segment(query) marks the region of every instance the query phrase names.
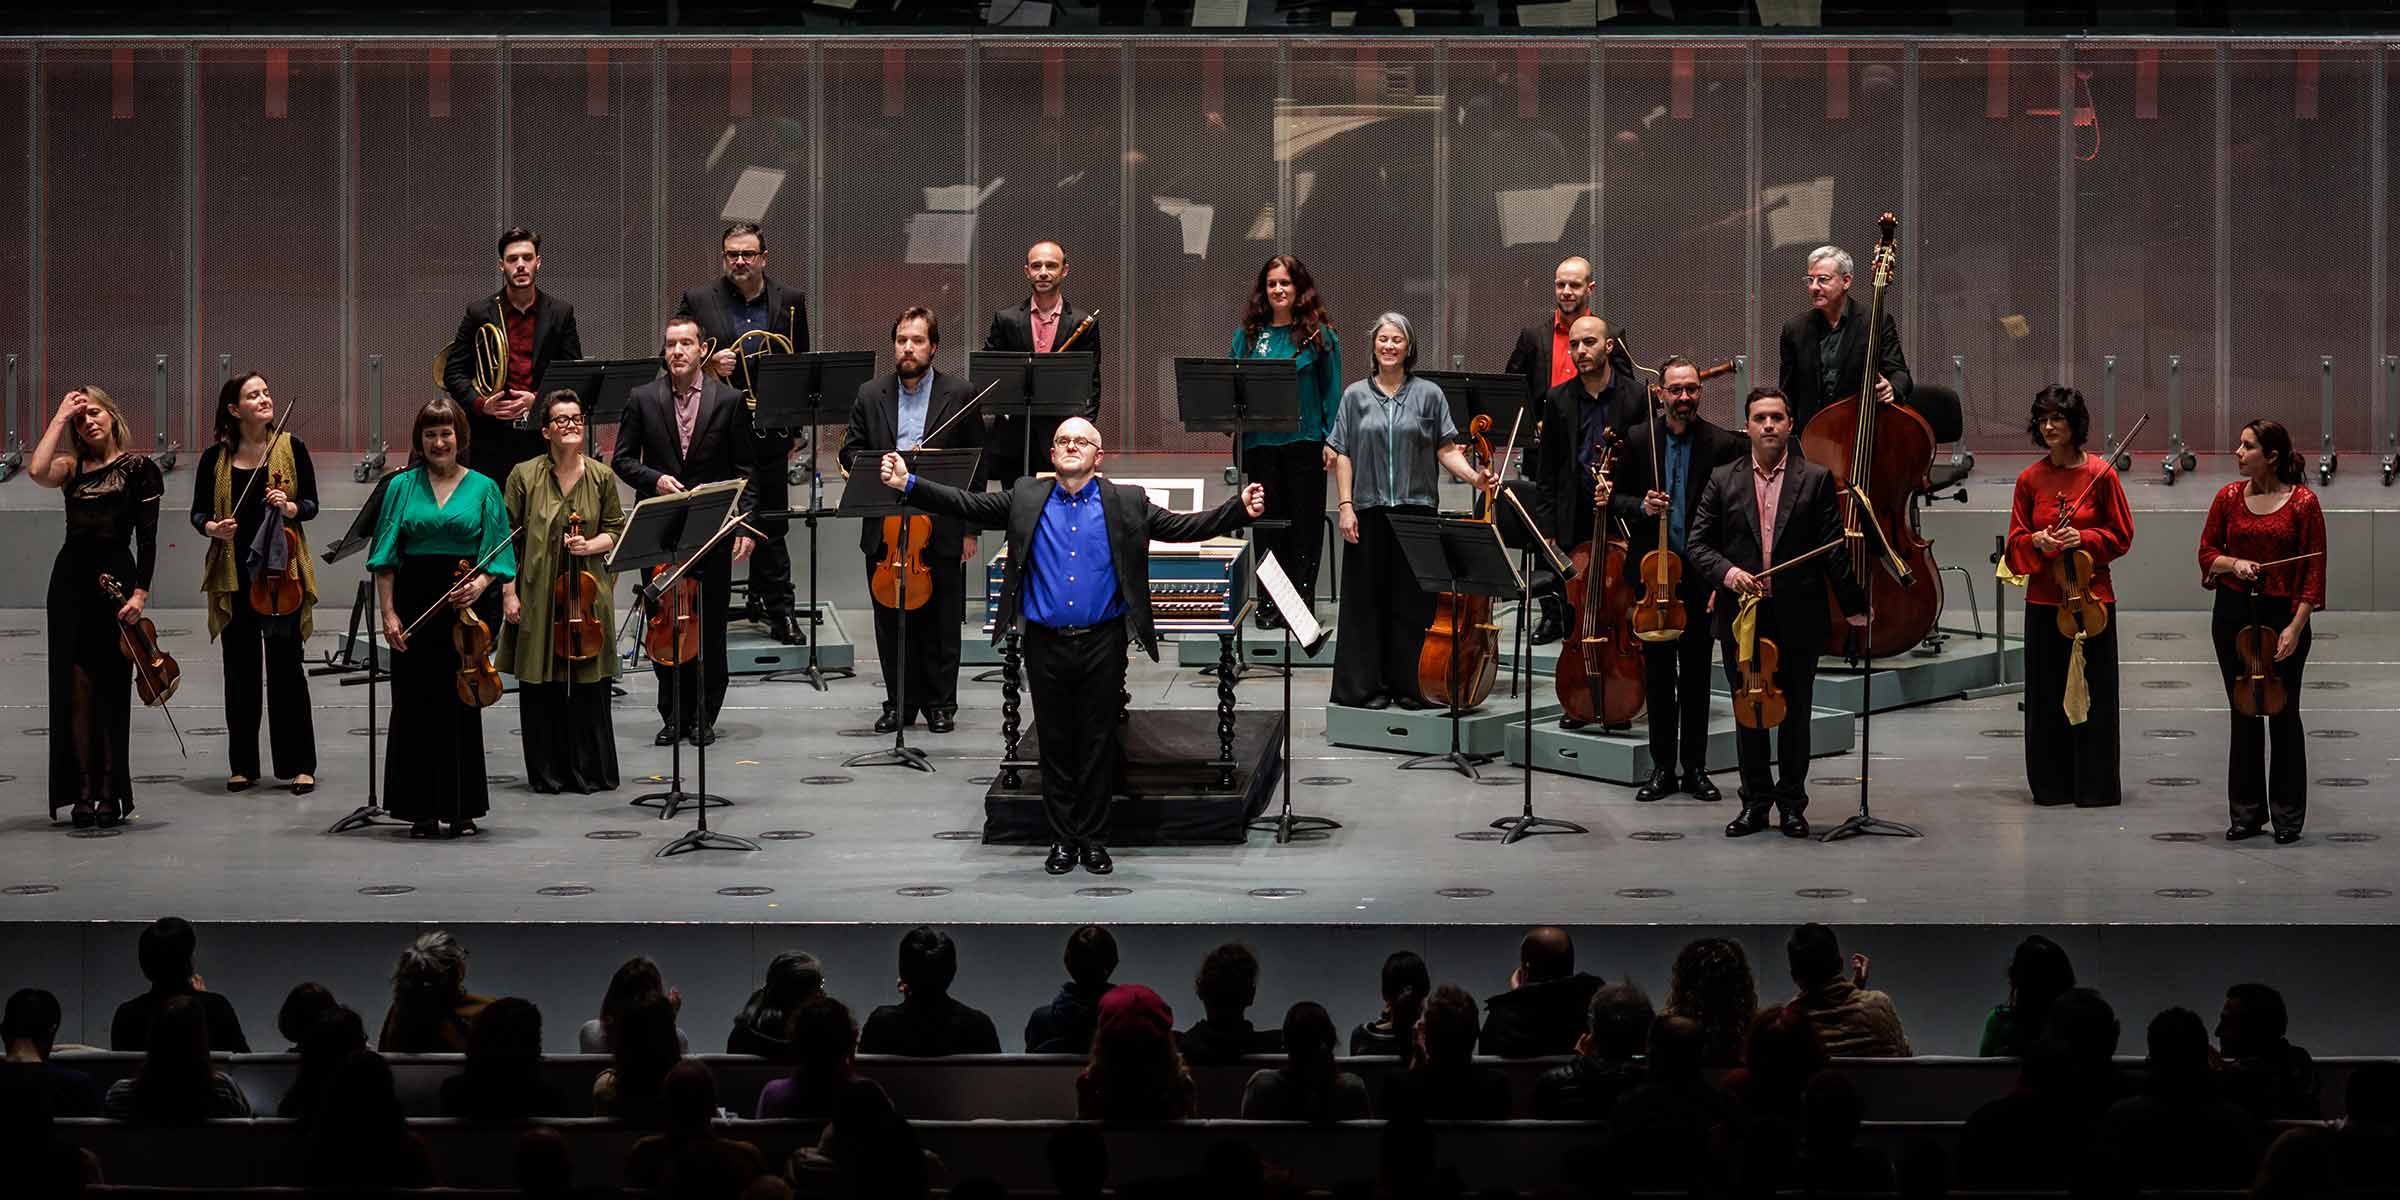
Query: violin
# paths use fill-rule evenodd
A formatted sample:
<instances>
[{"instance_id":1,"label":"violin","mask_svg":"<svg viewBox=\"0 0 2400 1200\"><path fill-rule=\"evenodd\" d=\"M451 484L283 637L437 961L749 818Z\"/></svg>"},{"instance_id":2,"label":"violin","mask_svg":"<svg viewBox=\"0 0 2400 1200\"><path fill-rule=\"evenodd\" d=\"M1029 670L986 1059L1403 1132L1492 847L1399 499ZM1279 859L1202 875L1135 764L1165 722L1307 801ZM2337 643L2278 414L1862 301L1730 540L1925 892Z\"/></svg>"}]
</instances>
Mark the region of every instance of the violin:
<instances>
[{"instance_id":1,"label":"violin","mask_svg":"<svg viewBox=\"0 0 2400 1200\"><path fill-rule=\"evenodd\" d=\"M1594 537L1571 551L1573 570L1567 589L1574 615L1570 643L1573 653L1560 653L1554 677L1555 690L1566 719L1578 724L1627 725L1647 710L1645 660L1636 637L1627 636L1628 612L1635 599L1624 569L1630 551L1628 540L1608 537L1605 508L1595 498L1593 519ZM1592 474L1597 480L1609 477L1620 438L1612 429L1599 442Z\"/></svg>"},{"instance_id":2,"label":"violin","mask_svg":"<svg viewBox=\"0 0 2400 1200\"><path fill-rule=\"evenodd\" d=\"M1498 678L1499 628L1493 621L1492 597L1447 592L1437 595L1434 615L1427 627L1418 662L1418 688L1421 699L1461 712L1476 708L1488 699ZM1488 436L1493 424L1489 414L1477 414L1469 424L1472 460L1479 475L1493 459ZM1481 520L1491 522L1496 516L1493 498L1485 495Z\"/></svg>"},{"instance_id":3,"label":"violin","mask_svg":"<svg viewBox=\"0 0 2400 1200\"><path fill-rule=\"evenodd\" d=\"M461 703L477 709L488 707L499 699L502 693L502 684L490 656L493 646L492 631L470 606L457 607L457 620L451 631L451 642L460 662L453 682ZM466 559L460 559L455 576L462 585L474 568Z\"/></svg>"},{"instance_id":4,"label":"violin","mask_svg":"<svg viewBox=\"0 0 2400 1200\"><path fill-rule=\"evenodd\" d=\"M925 555L932 538L933 518L922 514L896 515L882 517L883 555L871 572L870 589L874 603L880 607L912 611L923 606L933 593L931 574Z\"/></svg>"},{"instance_id":5,"label":"violin","mask_svg":"<svg viewBox=\"0 0 2400 1200\"><path fill-rule=\"evenodd\" d=\"M296 530L287 522L281 528L287 562L286 568L278 572L262 571L252 576L247 589L247 600L254 613L267 617L283 617L298 612L305 600L301 574L300 559L305 552ZM278 471L272 476L270 490L284 490L288 483Z\"/></svg>"},{"instance_id":6,"label":"violin","mask_svg":"<svg viewBox=\"0 0 2400 1200\"><path fill-rule=\"evenodd\" d=\"M552 654L563 661L580 663L594 660L608 646L609 632L598 618L596 608L601 590L595 574L578 566L574 557L566 552L566 540L582 536L582 521L579 513L570 511L561 544L562 568L552 588Z\"/></svg>"},{"instance_id":7,"label":"violin","mask_svg":"<svg viewBox=\"0 0 2400 1200\"><path fill-rule=\"evenodd\" d=\"M2049 568L2061 592L2061 599L2056 616L2057 629L2062 636L2072 639L2097 637L2104 633L2109 623L2108 609L2090 591L2098 567L2089 550L2078 547L2050 561ZM2056 536L2064 534L2071 526L2072 515L2102 476L2096 475L2072 501L2062 492L2058 494L2059 509L2050 533ZM2149 419L2146 412L2118 444L2129 445ZM2102 470L2114 474L2114 466L2104 461Z\"/></svg>"},{"instance_id":8,"label":"violin","mask_svg":"<svg viewBox=\"0 0 2400 1200\"><path fill-rule=\"evenodd\" d=\"M154 623L146 614L131 623L118 622L119 648L126 659L134 666L136 689L145 707L164 707L178 689L181 678L180 664L158 644L158 633ZM111 574L101 573L98 586L106 596L121 607L127 598L125 590Z\"/></svg>"},{"instance_id":9,"label":"violin","mask_svg":"<svg viewBox=\"0 0 2400 1200\"><path fill-rule=\"evenodd\" d=\"M1828 469L1834 475L1854 580L1868 593L1871 620L1858 651L1870 658L1892 657L1920 644L1934 629L1944 605L1938 565L1915 523L1916 497L1931 485L1928 475L1935 441L1930 425L1916 411L1896 402L1876 402L1884 295L1897 270L1896 216L1884 213L1873 261L1873 299L1865 314L1866 368L1860 392L1826 406L1811 417L1798 437L1803 457ZM1827 603L1836 629L1847 619L1828 582Z\"/></svg>"},{"instance_id":10,"label":"violin","mask_svg":"<svg viewBox=\"0 0 2400 1200\"><path fill-rule=\"evenodd\" d=\"M2253 623L2238 630L2235 637L2235 648L2241 666L2230 687L2235 712L2248 717L2272 716L2284 710L2289 700L2288 691L2277 669L2274 657L2280 631L2260 620L2259 593L2254 584L2251 595Z\"/></svg>"},{"instance_id":11,"label":"violin","mask_svg":"<svg viewBox=\"0 0 2400 1200\"><path fill-rule=\"evenodd\" d=\"M1739 663L1741 678L1731 697L1737 724L1744 728L1766 730L1780 727L1787 717L1787 702L1784 692L1773 680L1779 668L1779 648L1773 639L1755 635L1751 655Z\"/></svg>"},{"instance_id":12,"label":"violin","mask_svg":"<svg viewBox=\"0 0 2400 1200\"><path fill-rule=\"evenodd\" d=\"M673 667L695 659L701 650L701 592L699 580L688 572L653 600L646 622L643 643L645 652L659 665ZM663 566L652 569L650 577L653 581L670 568Z\"/></svg>"}]
</instances>

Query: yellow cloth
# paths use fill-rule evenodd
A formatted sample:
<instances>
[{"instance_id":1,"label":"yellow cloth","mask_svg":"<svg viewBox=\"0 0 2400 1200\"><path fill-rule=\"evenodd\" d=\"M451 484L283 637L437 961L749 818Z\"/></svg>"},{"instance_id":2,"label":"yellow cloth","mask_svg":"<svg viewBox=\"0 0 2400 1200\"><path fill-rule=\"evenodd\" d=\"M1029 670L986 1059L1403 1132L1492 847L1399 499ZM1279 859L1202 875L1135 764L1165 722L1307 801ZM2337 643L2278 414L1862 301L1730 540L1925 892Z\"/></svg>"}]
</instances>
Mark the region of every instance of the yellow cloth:
<instances>
[{"instance_id":1,"label":"yellow cloth","mask_svg":"<svg viewBox=\"0 0 2400 1200\"><path fill-rule=\"evenodd\" d=\"M1757 610L1762 598L1759 594L1742 594L1733 626L1738 662L1748 662L1753 658L1756 635Z\"/></svg>"},{"instance_id":2,"label":"yellow cloth","mask_svg":"<svg viewBox=\"0 0 2400 1200\"><path fill-rule=\"evenodd\" d=\"M2008 586L2023 587L2028 585L2030 574L2017 572L2012 569L2006 556L2002 555L1995 562L1995 578Z\"/></svg>"},{"instance_id":3,"label":"yellow cloth","mask_svg":"<svg viewBox=\"0 0 2400 1200\"><path fill-rule=\"evenodd\" d=\"M234 540L209 538L204 565L204 591L208 603L208 635L214 641L233 617L235 604L248 603L238 569L239 548ZM318 597L317 580L304 532L297 523L289 522L285 525L299 536L300 551L298 561L304 597L298 616L300 636L305 639L313 634L313 610ZM231 447L220 447L214 481L213 511L230 517L233 512L234 499L231 488L234 452ZM279 436L273 440L261 466L271 480L278 476L290 482L298 479L289 436Z\"/></svg>"},{"instance_id":4,"label":"yellow cloth","mask_svg":"<svg viewBox=\"0 0 2400 1200\"><path fill-rule=\"evenodd\" d=\"M2062 700L2062 707L2070 725L2081 725L2089 719L2090 701L2085 671L2084 634L2079 633L2074 637Z\"/></svg>"}]
</instances>

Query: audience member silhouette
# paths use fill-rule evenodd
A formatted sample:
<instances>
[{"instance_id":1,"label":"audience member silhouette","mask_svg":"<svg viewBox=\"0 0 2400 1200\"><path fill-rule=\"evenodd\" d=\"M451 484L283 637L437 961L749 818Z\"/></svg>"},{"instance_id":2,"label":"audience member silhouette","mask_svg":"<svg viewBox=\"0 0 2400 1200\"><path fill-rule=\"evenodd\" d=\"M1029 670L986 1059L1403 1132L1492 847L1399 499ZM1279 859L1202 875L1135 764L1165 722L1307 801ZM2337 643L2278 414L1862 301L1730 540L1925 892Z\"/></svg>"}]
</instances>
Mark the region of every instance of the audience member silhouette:
<instances>
[{"instance_id":1,"label":"audience member silhouette","mask_svg":"<svg viewBox=\"0 0 2400 1200\"><path fill-rule=\"evenodd\" d=\"M1867 988L1868 959L1862 953L1850 956L1851 975L1845 978L1843 957L1832 929L1813 922L1794 927L1786 946L1791 977L1798 991L1791 1003L1815 1024L1826 1052L1836 1057L1907 1057L1913 1054L1890 996Z\"/></svg>"},{"instance_id":2,"label":"audience member silhouette","mask_svg":"<svg viewBox=\"0 0 2400 1200\"><path fill-rule=\"evenodd\" d=\"M905 933L898 948L899 1003L875 1008L866 1022L859 1039L860 1053L931 1057L964 1054L997 1054L1002 1048L990 1017L948 995L958 967L956 944L947 934L922 925Z\"/></svg>"},{"instance_id":3,"label":"audience member silhouette","mask_svg":"<svg viewBox=\"0 0 2400 1200\"><path fill-rule=\"evenodd\" d=\"M660 969L653 960L645 956L635 956L626 961L613 973L604 995L599 1015L586 1021L579 1027L577 1035L579 1053L604 1054L613 1051L613 1030L637 1001L650 994L663 995L676 1012L680 1013L681 997L679 990L667 987ZM680 1050L688 1054L689 1038L678 1024L676 1038Z\"/></svg>"},{"instance_id":4,"label":"audience member silhouette","mask_svg":"<svg viewBox=\"0 0 2400 1200\"><path fill-rule=\"evenodd\" d=\"M537 1006L522 998L502 997L483 1007L471 1024L463 1072L443 1080L440 1091L441 1111L447 1117L480 1122L512 1122L571 1113L561 1092L542 1073L542 1019Z\"/></svg>"},{"instance_id":5,"label":"audience member silhouette","mask_svg":"<svg viewBox=\"0 0 2400 1200\"><path fill-rule=\"evenodd\" d=\"M1723 937L1704 937L1689 942L1678 954L1672 966L1669 997L1664 1014L1687 1018L1698 1024L1703 1034L1702 1065L1714 1068L1733 1068L1742 1063L1750 1027L1758 1009L1756 980L1741 944Z\"/></svg>"},{"instance_id":6,"label":"audience member silhouette","mask_svg":"<svg viewBox=\"0 0 2400 1200\"><path fill-rule=\"evenodd\" d=\"M1178 1120L1195 1115L1196 1091L1175 1044L1172 1009L1153 990L1141 985L1118 985L1103 995L1087 1067L1077 1079L1077 1109L1079 1118L1115 1121Z\"/></svg>"},{"instance_id":7,"label":"audience member silhouette","mask_svg":"<svg viewBox=\"0 0 2400 1200\"><path fill-rule=\"evenodd\" d=\"M1738 1130L1734 1105L1702 1076L1703 1035L1698 1023L1687 1017L1661 1014L1650 1024L1644 1082L1627 1092L1611 1110L1607 1140L1610 1161L1616 1165L1615 1185L1632 1190L1716 1191L1726 1185Z\"/></svg>"},{"instance_id":8,"label":"audience member silhouette","mask_svg":"<svg viewBox=\"0 0 2400 1200\"><path fill-rule=\"evenodd\" d=\"M1521 940L1518 965L1509 982L1510 990L1488 999L1481 1037L1482 1054L1514 1058L1568 1054L1585 1029L1590 996L1603 982L1600 978L1576 970L1573 942L1564 929L1540 926L1527 932Z\"/></svg>"},{"instance_id":9,"label":"audience member silhouette","mask_svg":"<svg viewBox=\"0 0 2400 1200\"><path fill-rule=\"evenodd\" d=\"M385 1053L464 1053L472 1018L490 999L466 992L468 951L448 931L436 930L419 936L398 960L393 977L393 999L377 1037L377 1048Z\"/></svg>"},{"instance_id":10,"label":"audience member silhouette","mask_svg":"<svg viewBox=\"0 0 2400 1200\"><path fill-rule=\"evenodd\" d=\"M824 994L823 967L813 955L798 950L779 953L770 963L764 984L751 994L743 1009L735 1017L725 1045L728 1053L752 1055L783 1063L792 1062L792 1051L785 1037L792 1013L806 1000Z\"/></svg>"},{"instance_id":11,"label":"audience member silhouette","mask_svg":"<svg viewBox=\"0 0 2400 1200\"><path fill-rule=\"evenodd\" d=\"M335 1009L339 1004L329 989L316 982L303 982L290 989L278 1011L276 1022L277 1032L287 1044L290 1052L299 1053L302 1042L321 1017Z\"/></svg>"},{"instance_id":12,"label":"audience member silhouette","mask_svg":"<svg viewBox=\"0 0 2400 1200\"><path fill-rule=\"evenodd\" d=\"M752 1113L758 1119L825 1119L833 1116L842 1092L856 1076L854 1061L859 1031L847 1006L831 996L818 994L801 1003L792 1014L786 1035L794 1059L789 1075L764 1084Z\"/></svg>"},{"instance_id":13,"label":"audience member silhouette","mask_svg":"<svg viewBox=\"0 0 2400 1200\"><path fill-rule=\"evenodd\" d=\"M356 1053L369 1049L362 1018L353 1010L339 1005L318 1015L315 1024L303 1032L296 1046L300 1062L293 1083L278 1103L275 1116L312 1123L339 1067Z\"/></svg>"},{"instance_id":14,"label":"audience member silhouette","mask_svg":"<svg viewBox=\"0 0 2400 1200\"><path fill-rule=\"evenodd\" d=\"M2196 1013L2177 1007L2160 1012L2149 1024L2142 1091L2113 1105L2102 1120L2099 1141L2102 1156L2119 1186L2139 1189L2236 1189L2248 1184L2259 1161L2263 1131L2257 1119L2219 1095L2210 1078L2208 1031Z\"/></svg>"},{"instance_id":15,"label":"audience member silhouette","mask_svg":"<svg viewBox=\"0 0 2400 1200\"><path fill-rule=\"evenodd\" d=\"M2302 1126L2284 1130L2267 1148L2249 1190L2250 1200L2328 1200L2345 1194L2339 1166L2338 1134L2322 1126Z\"/></svg>"},{"instance_id":16,"label":"audience member silhouette","mask_svg":"<svg viewBox=\"0 0 2400 1200\"><path fill-rule=\"evenodd\" d=\"M1069 1125L1052 1134L1045 1147L1053 1187L1060 1200L1101 1200L1108 1186L1110 1163L1107 1142L1097 1129L1089 1125Z\"/></svg>"},{"instance_id":17,"label":"audience member silhouette","mask_svg":"<svg viewBox=\"0 0 2400 1200\"><path fill-rule=\"evenodd\" d=\"M1883 1150L1857 1143L1865 1114L1863 1100L1847 1078L1831 1072L1820 1072L1810 1079L1803 1094L1804 1120L1798 1186L1813 1194L1880 1193L1892 1191L1896 1186L1893 1162Z\"/></svg>"},{"instance_id":18,"label":"audience member silhouette","mask_svg":"<svg viewBox=\"0 0 2400 1200\"><path fill-rule=\"evenodd\" d=\"M1435 988L1417 1025L1417 1048L1410 1067L1386 1079L1381 1101L1383 1116L1394 1121L1459 1120L1502 1120L1511 1116L1511 1099L1506 1078L1498 1070L1476 1064L1474 1057L1479 1031L1477 1009L1472 995L1452 984Z\"/></svg>"},{"instance_id":19,"label":"audience member silhouette","mask_svg":"<svg viewBox=\"0 0 2400 1200\"><path fill-rule=\"evenodd\" d=\"M1253 1073L1244 1089L1239 1114L1244 1120L1299 1120L1315 1122L1361 1119L1370 1115L1370 1096L1361 1077L1338 1069L1335 1058L1337 1030L1323 1006L1305 1001L1292 1005L1283 1020L1280 1039L1289 1059L1285 1067L1261 1069Z\"/></svg>"},{"instance_id":20,"label":"audience member silhouette","mask_svg":"<svg viewBox=\"0 0 2400 1200\"><path fill-rule=\"evenodd\" d=\"M663 1090L667 1074L681 1059L673 1005L664 994L653 992L640 996L611 1027L611 1064L596 1076L591 1091L596 1114L650 1127L662 1125L665 1116Z\"/></svg>"},{"instance_id":21,"label":"audience member silhouette","mask_svg":"<svg viewBox=\"0 0 2400 1200\"><path fill-rule=\"evenodd\" d=\"M25 987L10 995L0 1019L0 1043L5 1043L5 1058L0 1060L0 1088L31 1091L52 1117L94 1117L102 1114L103 1092L88 1074L51 1061L63 1011L55 995L45 990Z\"/></svg>"},{"instance_id":22,"label":"audience member silhouette","mask_svg":"<svg viewBox=\"0 0 2400 1200\"><path fill-rule=\"evenodd\" d=\"M41 1088L21 1076L0 1084L0 1146L5 1146L5 1178L11 1195L35 1197L72 1197L105 1182L99 1158L90 1150L70 1143L56 1128L55 1116Z\"/></svg>"},{"instance_id":23,"label":"audience member silhouette","mask_svg":"<svg viewBox=\"0 0 2400 1200\"><path fill-rule=\"evenodd\" d=\"M1605 1120L1619 1098L1643 1081L1641 1058L1654 1014L1649 997L1637 986L1621 982L1596 989L1588 1005L1586 1030L1575 1046L1575 1060L1544 1072L1536 1081L1532 1102L1532 1117L1544 1120Z\"/></svg>"},{"instance_id":24,"label":"audience member silhouette","mask_svg":"<svg viewBox=\"0 0 2400 1200\"><path fill-rule=\"evenodd\" d=\"M1236 942L1219 946L1205 955L1192 984L1206 1014L1178 1037L1178 1047L1186 1062L1193 1065L1222 1065L1237 1062L1246 1055L1282 1053L1282 1038L1276 1030L1255 1030L1246 1013L1256 999L1259 961L1249 946Z\"/></svg>"},{"instance_id":25,"label":"audience member silhouette","mask_svg":"<svg viewBox=\"0 0 2400 1200\"><path fill-rule=\"evenodd\" d=\"M134 1076L111 1085L104 1095L104 1111L108 1117L157 1125L184 1125L210 1119L251 1116L248 1099L234 1080L215 1070L210 1059L209 1015L198 995L175 995L160 1003L145 1042L144 1060Z\"/></svg>"},{"instance_id":26,"label":"audience member silhouette","mask_svg":"<svg viewBox=\"0 0 2400 1200\"><path fill-rule=\"evenodd\" d=\"M2360 1065L2352 1072L2344 1096L2345 1117L2339 1126L2336 1151L2342 1186L2351 1191L2388 1190L2400 1183L2400 1064L2381 1062Z\"/></svg>"},{"instance_id":27,"label":"audience member silhouette","mask_svg":"<svg viewBox=\"0 0 2400 1200\"><path fill-rule=\"evenodd\" d=\"M208 992L195 968L196 932L189 923L178 917L165 917L145 928L136 944L140 971L149 984L147 991L118 1005L112 1021L110 1049L122 1052L140 1052L146 1049L146 1039L161 1006L174 997L196 997L206 1022L210 1045L225 1053L249 1053L251 1049L232 1004L220 994Z\"/></svg>"},{"instance_id":28,"label":"audience member silhouette","mask_svg":"<svg viewBox=\"0 0 2400 1200\"><path fill-rule=\"evenodd\" d=\"M2242 983L2227 990L2216 1031L2221 1056L2216 1076L2224 1096L2262 1120L2316 1120L2319 1116L2319 1088L2311 1055L2287 1040L2288 1015L2284 999L2276 989L2261 983Z\"/></svg>"},{"instance_id":29,"label":"audience member silhouette","mask_svg":"<svg viewBox=\"0 0 2400 1200\"><path fill-rule=\"evenodd\" d=\"M383 1056L360 1047L335 1067L309 1127L302 1183L313 1191L357 1191L431 1187L435 1182L433 1158L424 1138L410 1129L396 1093L392 1072Z\"/></svg>"},{"instance_id":30,"label":"audience member silhouette","mask_svg":"<svg viewBox=\"0 0 2400 1200\"><path fill-rule=\"evenodd\" d=\"M1028 1053L1089 1054L1101 1002L1112 986L1111 978L1119 963L1118 946L1107 929L1098 925L1084 925L1073 932L1067 940L1063 957L1068 979L1052 1002L1031 1011L1023 1034Z\"/></svg>"},{"instance_id":31,"label":"audience member silhouette","mask_svg":"<svg viewBox=\"0 0 2400 1200\"><path fill-rule=\"evenodd\" d=\"M754 1143L717 1135L714 1123L720 1113L714 1077L706 1065L693 1059L676 1063L665 1075L661 1092L662 1132L641 1138L629 1153L624 1172L627 1186L688 1200L738 1200L745 1188L770 1170L767 1161Z\"/></svg>"},{"instance_id":32,"label":"audience member silhouette","mask_svg":"<svg viewBox=\"0 0 2400 1200\"><path fill-rule=\"evenodd\" d=\"M832 1118L818 1144L793 1152L786 1170L799 1193L873 1200L921 1200L929 1194L935 1162L919 1147L913 1128L895 1109L881 1088L866 1080L855 1080L840 1091Z\"/></svg>"},{"instance_id":33,"label":"audience member silhouette","mask_svg":"<svg viewBox=\"0 0 2400 1200\"><path fill-rule=\"evenodd\" d=\"M1425 961L1413 951L1401 950L1388 955L1381 968L1379 984L1383 1008L1377 1019L1357 1026L1352 1032L1348 1052L1353 1056L1391 1055L1407 1057L1413 1045L1416 1020L1433 988Z\"/></svg>"},{"instance_id":34,"label":"audience member silhouette","mask_svg":"<svg viewBox=\"0 0 2400 1200\"><path fill-rule=\"evenodd\" d=\"M2049 1006L2056 997L2076 984L2074 970L2066 952L2053 941L2039 934L2026 937L2017 947L2007 968L2008 1001L1993 1008L1987 1017L1977 1053L1985 1057L2021 1057L2042 1032Z\"/></svg>"}]
</instances>

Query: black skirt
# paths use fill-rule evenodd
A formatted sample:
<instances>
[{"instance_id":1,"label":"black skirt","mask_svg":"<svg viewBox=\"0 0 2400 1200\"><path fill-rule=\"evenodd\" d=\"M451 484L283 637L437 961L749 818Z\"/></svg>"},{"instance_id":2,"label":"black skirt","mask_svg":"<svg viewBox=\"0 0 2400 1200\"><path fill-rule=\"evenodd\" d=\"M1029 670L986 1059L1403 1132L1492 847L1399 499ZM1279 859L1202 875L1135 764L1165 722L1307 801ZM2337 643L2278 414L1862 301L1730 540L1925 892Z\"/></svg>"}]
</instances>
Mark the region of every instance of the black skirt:
<instances>
[{"instance_id":1,"label":"black skirt","mask_svg":"<svg viewBox=\"0 0 2400 1200\"><path fill-rule=\"evenodd\" d=\"M133 807L129 763L132 668L119 647L114 614L122 603L101 593L97 577L104 571L123 581L135 578L133 557L123 547L71 537L57 555L45 600L49 631L47 658L50 707L48 808L55 819L58 810L79 803L114 804L128 814Z\"/></svg>"},{"instance_id":2,"label":"black skirt","mask_svg":"<svg viewBox=\"0 0 2400 1200\"><path fill-rule=\"evenodd\" d=\"M407 651L395 653L392 674L393 704L383 776L384 803L393 816L413 822L435 820L446 822L483 817L489 811L480 710L459 700L455 683L459 659L450 637L456 619L445 612L427 617L410 636ZM429 555L404 557L394 579L395 609L403 623L412 620L442 599L456 581L457 555Z\"/></svg>"},{"instance_id":3,"label":"black skirt","mask_svg":"<svg viewBox=\"0 0 2400 1200\"><path fill-rule=\"evenodd\" d=\"M527 784L536 793L590 793L613 790L619 786L619 768L614 740L610 680L579 683L518 684Z\"/></svg>"}]
</instances>

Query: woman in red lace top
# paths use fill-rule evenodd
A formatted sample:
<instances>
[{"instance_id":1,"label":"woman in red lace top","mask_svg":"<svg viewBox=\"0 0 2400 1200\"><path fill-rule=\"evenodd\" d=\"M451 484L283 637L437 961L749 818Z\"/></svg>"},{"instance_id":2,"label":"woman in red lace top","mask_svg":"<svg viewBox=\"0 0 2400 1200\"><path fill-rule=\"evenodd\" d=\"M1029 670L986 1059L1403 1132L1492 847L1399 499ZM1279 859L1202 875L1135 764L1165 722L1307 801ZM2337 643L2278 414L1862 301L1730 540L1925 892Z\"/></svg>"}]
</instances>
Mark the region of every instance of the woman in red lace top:
<instances>
[{"instance_id":1,"label":"woman in red lace top","mask_svg":"<svg viewBox=\"0 0 2400 1200\"><path fill-rule=\"evenodd\" d=\"M2119 672L2114 600L2108 564L2128 552L2134 537L2133 519L2119 477L2102 456L2083 451L2091 420L2083 396L2075 389L2052 384L2034 396L2028 428L2035 442L2049 453L2023 470L2016 482L2007 547L2010 568L2028 576L2024 726L2025 775L2035 804L2112 807L2120 803ZM2080 724L2070 721L2065 704L2074 640L2059 631L2056 614L2063 595L2051 564L2079 549L2089 554L2095 567L2089 593L2107 607L2112 619L2101 633L2083 638L2088 715ZM2072 503L2061 532L2061 506Z\"/></svg>"},{"instance_id":2,"label":"woman in red lace top","mask_svg":"<svg viewBox=\"0 0 2400 1200\"><path fill-rule=\"evenodd\" d=\"M2234 454L2243 479L2219 490L2207 514L2197 555L2205 587L2215 590L2211 633L2230 705L2232 682L2240 670L2235 635L2246 625L2264 624L2278 631L2274 657L2289 700L2282 711L2263 719L2232 713L2228 771L2230 823L2225 838L2238 841L2262 833L2271 819L2277 844L2297 841L2305 821L2307 776L2304 728L2300 716L2302 677L2311 644L2310 615L2325 605L2326 541L2322 510L2313 491L2302 483L2302 464L2294 454L2289 433L2279 422L2261 419L2244 425ZM2314 554L2279 567L2260 565Z\"/></svg>"}]
</instances>

